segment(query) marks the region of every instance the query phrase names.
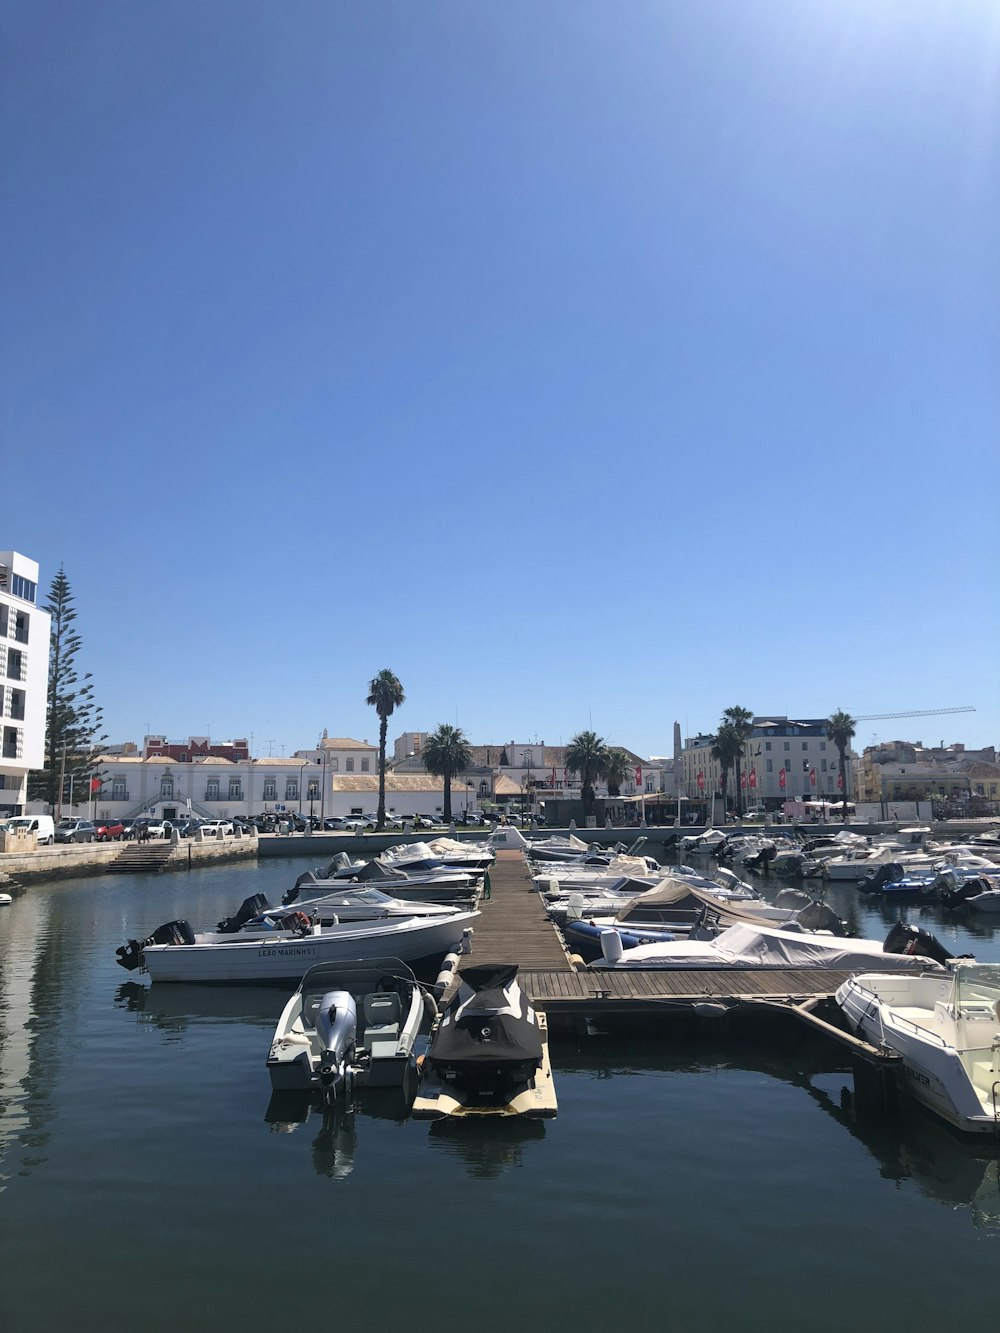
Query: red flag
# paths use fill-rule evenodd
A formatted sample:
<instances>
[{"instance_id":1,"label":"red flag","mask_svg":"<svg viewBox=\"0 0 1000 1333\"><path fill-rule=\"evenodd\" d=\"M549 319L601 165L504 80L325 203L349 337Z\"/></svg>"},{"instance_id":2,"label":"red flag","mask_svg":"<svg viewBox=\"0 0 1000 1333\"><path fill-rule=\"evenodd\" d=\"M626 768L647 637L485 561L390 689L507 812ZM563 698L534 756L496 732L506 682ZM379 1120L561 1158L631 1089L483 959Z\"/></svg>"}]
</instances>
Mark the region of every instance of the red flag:
<instances>
[{"instance_id":1,"label":"red flag","mask_svg":"<svg viewBox=\"0 0 1000 1333\"><path fill-rule=\"evenodd\" d=\"M102 785L102 779L95 777L90 780L90 789L91 793L99 791Z\"/></svg>"},{"instance_id":2,"label":"red flag","mask_svg":"<svg viewBox=\"0 0 1000 1333\"><path fill-rule=\"evenodd\" d=\"M815 787L817 783L817 775L815 767L810 769L809 778L810 784Z\"/></svg>"},{"instance_id":3,"label":"red flag","mask_svg":"<svg viewBox=\"0 0 1000 1333\"><path fill-rule=\"evenodd\" d=\"M699 792L704 791L704 775L703 771L698 771L696 780Z\"/></svg>"},{"instance_id":4,"label":"red flag","mask_svg":"<svg viewBox=\"0 0 1000 1333\"><path fill-rule=\"evenodd\" d=\"M747 775L745 771L741 773L741 777L740 782L741 788L745 789L747 785Z\"/></svg>"},{"instance_id":5,"label":"red flag","mask_svg":"<svg viewBox=\"0 0 1000 1333\"><path fill-rule=\"evenodd\" d=\"M641 787L642 783L642 769L640 764L635 770L635 782L637 787Z\"/></svg>"},{"instance_id":6,"label":"red flag","mask_svg":"<svg viewBox=\"0 0 1000 1333\"><path fill-rule=\"evenodd\" d=\"M837 788L841 790L843 789L843 776L842 772L838 772L837 783Z\"/></svg>"},{"instance_id":7,"label":"red flag","mask_svg":"<svg viewBox=\"0 0 1000 1333\"><path fill-rule=\"evenodd\" d=\"M749 786L756 789L757 783L756 767L752 767L749 780Z\"/></svg>"},{"instance_id":8,"label":"red flag","mask_svg":"<svg viewBox=\"0 0 1000 1333\"><path fill-rule=\"evenodd\" d=\"M779 773L778 785L784 791L786 784L786 773L783 767Z\"/></svg>"}]
</instances>

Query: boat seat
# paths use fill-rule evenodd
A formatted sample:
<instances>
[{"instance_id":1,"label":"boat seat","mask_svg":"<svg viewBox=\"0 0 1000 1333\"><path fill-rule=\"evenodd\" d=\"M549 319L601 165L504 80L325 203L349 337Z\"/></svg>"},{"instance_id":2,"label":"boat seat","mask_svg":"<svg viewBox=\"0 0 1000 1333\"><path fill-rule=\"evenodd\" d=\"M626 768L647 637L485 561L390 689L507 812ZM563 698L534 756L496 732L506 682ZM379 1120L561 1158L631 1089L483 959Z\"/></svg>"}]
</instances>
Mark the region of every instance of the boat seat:
<instances>
[{"instance_id":1,"label":"boat seat","mask_svg":"<svg viewBox=\"0 0 1000 1333\"><path fill-rule=\"evenodd\" d=\"M399 1036L402 1017L402 1004L399 994L387 992L372 992L364 997L363 1005L364 1027L364 1045L370 1049L373 1041L396 1040Z\"/></svg>"}]
</instances>

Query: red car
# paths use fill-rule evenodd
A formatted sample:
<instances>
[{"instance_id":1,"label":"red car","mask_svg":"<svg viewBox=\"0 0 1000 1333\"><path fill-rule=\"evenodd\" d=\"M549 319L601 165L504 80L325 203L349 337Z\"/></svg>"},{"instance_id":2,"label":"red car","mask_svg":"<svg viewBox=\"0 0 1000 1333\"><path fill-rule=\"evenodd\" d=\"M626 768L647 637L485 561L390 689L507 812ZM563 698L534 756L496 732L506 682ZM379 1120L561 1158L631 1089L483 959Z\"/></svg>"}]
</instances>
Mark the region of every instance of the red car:
<instances>
[{"instance_id":1,"label":"red car","mask_svg":"<svg viewBox=\"0 0 1000 1333\"><path fill-rule=\"evenodd\" d=\"M109 820L102 822L98 821L95 826L96 841L122 840L125 833L125 825L119 820Z\"/></svg>"}]
</instances>

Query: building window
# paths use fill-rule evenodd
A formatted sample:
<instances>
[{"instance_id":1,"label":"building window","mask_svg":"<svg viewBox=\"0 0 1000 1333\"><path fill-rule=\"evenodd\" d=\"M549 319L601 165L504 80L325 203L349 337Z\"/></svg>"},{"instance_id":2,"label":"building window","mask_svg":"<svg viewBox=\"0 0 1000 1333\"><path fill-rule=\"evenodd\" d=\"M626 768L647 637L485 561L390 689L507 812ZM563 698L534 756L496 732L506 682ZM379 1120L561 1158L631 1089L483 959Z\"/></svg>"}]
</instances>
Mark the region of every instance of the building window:
<instances>
[{"instance_id":1,"label":"building window","mask_svg":"<svg viewBox=\"0 0 1000 1333\"><path fill-rule=\"evenodd\" d=\"M339 759L335 757L329 761L330 772L337 772L339 769Z\"/></svg>"},{"instance_id":2,"label":"building window","mask_svg":"<svg viewBox=\"0 0 1000 1333\"><path fill-rule=\"evenodd\" d=\"M802 749L803 751L807 751L808 747L808 742L803 740L802 745Z\"/></svg>"},{"instance_id":3,"label":"building window","mask_svg":"<svg viewBox=\"0 0 1000 1333\"><path fill-rule=\"evenodd\" d=\"M821 752L826 750L826 741L820 741L819 747Z\"/></svg>"},{"instance_id":4,"label":"building window","mask_svg":"<svg viewBox=\"0 0 1000 1333\"><path fill-rule=\"evenodd\" d=\"M347 758L345 764L345 770L348 772L354 772L354 758Z\"/></svg>"},{"instance_id":5,"label":"building window","mask_svg":"<svg viewBox=\"0 0 1000 1333\"><path fill-rule=\"evenodd\" d=\"M361 772L369 772L370 760L367 758L362 758L361 763Z\"/></svg>"},{"instance_id":6,"label":"building window","mask_svg":"<svg viewBox=\"0 0 1000 1333\"><path fill-rule=\"evenodd\" d=\"M766 772L770 774L773 770L773 761L770 757L766 761Z\"/></svg>"},{"instance_id":7,"label":"building window","mask_svg":"<svg viewBox=\"0 0 1000 1333\"><path fill-rule=\"evenodd\" d=\"M12 690L9 693L9 716L15 720L24 720L25 716L25 701L26 697L24 691ZM2 705L3 697L2 689L0 689L0 705Z\"/></svg>"},{"instance_id":8,"label":"building window","mask_svg":"<svg viewBox=\"0 0 1000 1333\"><path fill-rule=\"evenodd\" d=\"M174 795L174 786L172 777L166 776L162 776L160 782L160 799L172 800Z\"/></svg>"},{"instance_id":9,"label":"building window","mask_svg":"<svg viewBox=\"0 0 1000 1333\"><path fill-rule=\"evenodd\" d=\"M272 801L276 799L276 780L273 778L268 778L264 780L263 789L263 799L266 801Z\"/></svg>"},{"instance_id":10,"label":"building window","mask_svg":"<svg viewBox=\"0 0 1000 1333\"><path fill-rule=\"evenodd\" d=\"M212 778L207 781L206 798L207 801L219 801L219 778Z\"/></svg>"},{"instance_id":11,"label":"building window","mask_svg":"<svg viewBox=\"0 0 1000 1333\"><path fill-rule=\"evenodd\" d=\"M770 741L765 741L765 751L771 751L772 745Z\"/></svg>"},{"instance_id":12,"label":"building window","mask_svg":"<svg viewBox=\"0 0 1000 1333\"><path fill-rule=\"evenodd\" d=\"M234 801L242 801L241 782L241 778L231 778L229 781L229 800Z\"/></svg>"},{"instance_id":13,"label":"building window","mask_svg":"<svg viewBox=\"0 0 1000 1333\"><path fill-rule=\"evenodd\" d=\"M179 762L187 762L188 757L187 752L182 750L179 755Z\"/></svg>"},{"instance_id":14,"label":"building window","mask_svg":"<svg viewBox=\"0 0 1000 1333\"><path fill-rule=\"evenodd\" d=\"M827 761L825 758L821 760L821 771L825 773L827 770Z\"/></svg>"},{"instance_id":15,"label":"building window","mask_svg":"<svg viewBox=\"0 0 1000 1333\"><path fill-rule=\"evenodd\" d=\"M14 759L20 757L19 752L19 741L20 733L16 728L10 727L3 728L2 751L2 757Z\"/></svg>"},{"instance_id":16,"label":"building window","mask_svg":"<svg viewBox=\"0 0 1000 1333\"><path fill-rule=\"evenodd\" d=\"M790 750L790 742L786 741L783 744L783 748L786 752Z\"/></svg>"},{"instance_id":17,"label":"building window","mask_svg":"<svg viewBox=\"0 0 1000 1333\"><path fill-rule=\"evenodd\" d=\"M15 574L11 576L10 587L11 593L20 599L34 603L36 598L36 583Z\"/></svg>"},{"instance_id":18,"label":"building window","mask_svg":"<svg viewBox=\"0 0 1000 1333\"><path fill-rule=\"evenodd\" d=\"M786 772L791 772L791 762L789 758L784 761L784 768Z\"/></svg>"},{"instance_id":19,"label":"building window","mask_svg":"<svg viewBox=\"0 0 1000 1333\"><path fill-rule=\"evenodd\" d=\"M19 650L13 649L8 649L7 656L7 678L15 680L20 680L24 678L22 673L23 661L23 655Z\"/></svg>"},{"instance_id":20,"label":"building window","mask_svg":"<svg viewBox=\"0 0 1000 1333\"><path fill-rule=\"evenodd\" d=\"M112 778L112 785L111 800L115 802L128 800L125 779L121 778Z\"/></svg>"},{"instance_id":21,"label":"building window","mask_svg":"<svg viewBox=\"0 0 1000 1333\"><path fill-rule=\"evenodd\" d=\"M25 613L17 612L15 618L13 637L18 641L25 644L28 644L28 628L29 618Z\"/></svg>"},{"instance_id":22,"label":"building window","mask_svg":"<svg viewBox=\"0 0 1000 1333\"><path fill-rule=\"evenodd\" d=\"M286 779L285 801L294 801L298 799L298 779Z\"/></svg>"}]
</instances>

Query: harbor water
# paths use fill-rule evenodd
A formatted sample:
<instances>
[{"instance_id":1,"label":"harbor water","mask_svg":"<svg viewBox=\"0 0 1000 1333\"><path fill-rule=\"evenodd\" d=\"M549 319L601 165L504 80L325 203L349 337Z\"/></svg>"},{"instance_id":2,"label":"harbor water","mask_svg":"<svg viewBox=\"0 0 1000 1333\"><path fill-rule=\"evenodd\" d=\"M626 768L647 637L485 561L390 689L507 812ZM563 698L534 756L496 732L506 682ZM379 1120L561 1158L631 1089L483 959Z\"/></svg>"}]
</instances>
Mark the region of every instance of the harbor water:
<instances>
[{"instance_id":1,"label":"harbor water","mask_svg":"<svg viewBox=\"0 0 1000 1333\"><path fill-rule=\"evenodd\" d=\"M410 1121L396 1094L360 1096L353 1116L296 1115L272 1101L265 1060L284 990L153 986L115 964L116 946L176 916L207 927L258 890L275 902L309 862L290 859L172 874L110 876L32 887L0 912L0 1229L4 1267L2 1326L7 1333L54 1329L269 1330L316 1323L400 1330L448 1324L478 1330L574 1328L793 1330L911 1330L937 1319L978 1326L993 1305L992 1284L1000 1265L1000 1200L996 1149L962 1141L913 1107L885 1122L856 1119L842 1056L808 1034L781 1029L729 1033L704 1022L682 1031L642 1028L553 1039L552 1056L560 1108L554 1122L453 1125ZM907 912L959 952L1000 960L1000 935L934 911ZM831 902L863 934L880 940L903 909L884 912L846 885L831 892Z\"/></svg>"}]
</instances>

